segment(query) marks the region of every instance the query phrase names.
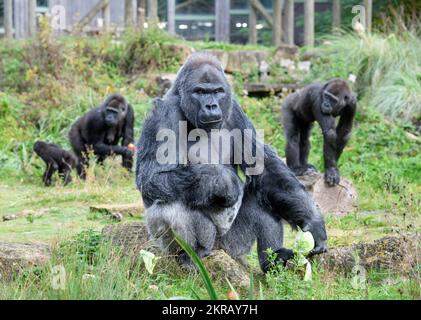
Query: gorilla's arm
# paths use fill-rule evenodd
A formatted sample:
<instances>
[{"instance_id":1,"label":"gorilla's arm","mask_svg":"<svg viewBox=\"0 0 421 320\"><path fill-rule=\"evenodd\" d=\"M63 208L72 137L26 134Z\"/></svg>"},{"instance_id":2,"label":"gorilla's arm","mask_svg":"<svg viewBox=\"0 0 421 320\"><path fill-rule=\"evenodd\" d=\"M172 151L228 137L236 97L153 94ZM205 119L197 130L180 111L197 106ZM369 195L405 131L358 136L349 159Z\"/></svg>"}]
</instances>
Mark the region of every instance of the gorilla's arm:
<instances>
[{"instance_id":1,"label":"gorilla's arm","mask_svg":"<svg viewBox=\"0 0 421 320\"><path fill-rule=\"evenodd\" d=\"M336 162L341 155L343 150L350 138L352 130L353 122L355 116L356 110L356 104L354 100L353 102L346 107L345 107L343 112L340 117L338 125L336 129L337 138L336 145Z\"/></svg>"},{"instance_id":2,"label":"gorilla's arm","mask_svg":"<svg viewBox=\"0 0 421 320\"><path fill-rule=\"evenodd\" d=\"M312 199L305 190L303 185L297 180L294 174L281 160L270 146L264 144L264 170L262 174L250 176L252 187L257 195L258 200L261 205L269 210L276 216L284 219L294 227L299 226L302 230L311 232L312 233L316 243L313 253L318 253L326 250L325 241L327 238L323 219ZM241 108L235 101L233 118L237 122L238 128L249 129L255 130L253 125L241 109ZM246 169L249 165L243 162L242 169ZM261 143L255 140L254 143Z\"/></svg>"},{"instance_id":3,"label":"gorilla's arm","mask_svg":"<svg viewBox=\"0 0 421 320\"><path fill-rule=\"evenodd\" d=\"M129 103L127 110L127 112L125 120L125 124L123 128L123 138L122 145L125 146L129 145L129 144L134 142L133 134L134 128L134 112L133 108Z\"/></svg>"},{"instance_id":4,"label":"gorilla's arm","mask_svg":"<svg viewBox=\"0 0 421 320\"><path fill-rule=\"evenodd\" d=\"M157 143L157 134L160 129L170 129L178 133L178 121L181 120L177 110L179 110L172 105L178 103L175 99L167 99L166 101L158 99L153 102L155 106L149 117L144 123L140 139L137 147L136 180L137 186L141 193L145 201L146 205L150 205L156 200L167 202L181 201L189 207L195 209L209 205L210 197L213 193L208 190L213 186L210 182L210 178L215 176L215 172L210 169L208 165L199 165L167 164L160 164L157 160L157 151L159 147L159 143Z\"/></svg>"}]
</instances>

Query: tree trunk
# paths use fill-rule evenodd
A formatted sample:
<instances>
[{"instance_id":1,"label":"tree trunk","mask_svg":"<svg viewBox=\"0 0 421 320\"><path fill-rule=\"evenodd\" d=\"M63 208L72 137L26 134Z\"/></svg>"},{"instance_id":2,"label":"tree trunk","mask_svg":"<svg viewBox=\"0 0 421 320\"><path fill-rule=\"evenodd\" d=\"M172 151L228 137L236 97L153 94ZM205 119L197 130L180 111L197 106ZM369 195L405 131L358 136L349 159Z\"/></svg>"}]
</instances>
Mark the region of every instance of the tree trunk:
<instances>
[{"instance_id":1,"label":"tree trunk","mask_svg":"<svg viewBox=\"0 0 421 320\"><path fill-rule=\"evenodd\" d=\"M230 42L230 0L216 0L215 5L215 16L216 20L215 25L215 40L221 42Z\"/></svg>"},{"instance_id":2,"label":"tree trunk","mask_svg":"<svg viewBox=\"0 0 421 320\"><path fill-rule=\"evenodd\" d=\"M295 22L294 24L295 19L294 0L286 0L285 7L285 13L284 17L285 21L284 24L285 28L284 33L284 38L286 43L292 45L294 44L294 30Z\"/></svg>"},{"instance_id":3,"label":"tree trunk","mask_svg":"<svg viewBox=\"0 0 421 320\"><path fill-rule=\"evenodd\" d=\"M36 32L36 22L37 24L36 17L36 6L37 8L36 0L29 0L28 5L28 35L31 37L35 36Z\"/></svg>"},{"instance_id":4,"label":"tree trunk","mask_svg":"<svg viewBox=\"0 0 421 320\"><path fill-rule=\"evenodd\" d=\"M4 19L5 37L8 38L12 38L13 36L13 11L12 0L5 0L4 5Z\"/></svg>"},{"instance_id":5,"label":"tree trunk","mask_svg":"<svg viewBox=\"0 0 421 320\"><path fill-rule=\"evenodd\" d=\"M333 14L332 25L333 31L338 31L336 30L340 29L341 23L341 5L340 0L333 0L333 3L332 8Z\"/></svg>"},{"instance_id":6,"label":"tree trunk","mask_svg":"<svg viewBox=\"0 0 421 320\"><path fill-rule=\"evenodd\" d=\"M273 0L273 23L272 38L272 42L275 47L276 47L280 46L281 42L282 34L282 0Z\"/></svg>"},{"instance_id":7,"label":"tree trunk","mask_svg":"<svg viewBox=\"0 0 421 320\"><path fill-rule=\"evenodd\" d=\"M304 7L304 45L307 46L314 46L314 9L315 5L314 4L314 0L305 0Z\"/></svg>"},{"instance_id":8,"label":"tree trunk","mask_svg":"<svg viewBox=\"0 0 421 320\"><path fill-rule=\"evenodd\" d=\"M156 26L158 22L158 9L157 0L148 0L147 4L148 4L147 12L148 22L149 26Z\"/></svg>"},{"instance_id":9,"label":"tree trunk","mask_svg":"<svg viewBox=\"0 0 421 320\"><path fill-rule=\"evenodd\" d=\"M258 43L257 42L257 31L256 27L257 21L256 13L254 9L250 3L249 6L249 43L254 44Z\"/></svg>"},{"instance_id":10,"label":"tree trunk","mask_svg":"<svg viewBox=\"0 0 421 320\"><path fill-rule=\"evenodd\" d=\"M146 21L146 0L137 0L137 25L139 32L143 32L144 28L144 25Z\"/></svg>"},{"instance_id":11,"label":"tree trunk","mask_svg":"<svg viewBox=\"0 0 421 320\"><path fill-rule=\"evenodd\" d=\"M364 4L366 17L366 32L371 32L372 26L372 0L364 0Z\"/></svg>"},{"instance_id":12,"label":"tree trunk","mask_svg":"<svg viewBox=\"0 0 421 320\"><path fill-rule=\"evenodd\" d=\"M167 15L168 27L168 31L173 34L176 34L175 23L175 16L176 12L175 7L175 0L168 0L167 5Z\"/></svg>"},{"instance_id":13,"label":"tree trunk","mask_svg":"<svg viewBox=\"0 0 421 320\"><path fill-rule=\"evenodd\" d=\"M125 0L125 27L128 28L132 28L133 26L133 0Z\"/></svg>"}]
</instances>

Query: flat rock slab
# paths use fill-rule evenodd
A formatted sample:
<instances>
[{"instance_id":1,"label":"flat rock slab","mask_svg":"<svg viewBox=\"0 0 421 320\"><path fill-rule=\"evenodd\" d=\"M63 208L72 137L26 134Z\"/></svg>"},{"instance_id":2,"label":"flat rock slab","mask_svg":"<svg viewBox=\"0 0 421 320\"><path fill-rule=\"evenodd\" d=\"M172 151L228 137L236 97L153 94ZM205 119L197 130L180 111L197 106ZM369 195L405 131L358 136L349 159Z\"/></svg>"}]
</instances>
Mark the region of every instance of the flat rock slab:
<instances>
[{"instance_id":1,"label":"flat rock slab","mask_svg":"<svg viewBox=\"0 0 421 320\"><path fill-rule=\"evenodd\" d=\"M46 264L49 260L51 256L51 250L49 246L45 244L24 244L16 243L0 242L0 280L10 280L12 277L23 269L28 267L41 266Z\"/></svg>"},{"instance_id":2,"label":"flat rock slab","mask_svg":"<svg viewBox=\"0 0 421 320\"><path fill-rule=\"evenodd\" d=\"M10 221L18 219L27 217L31 215L35 217L39 217L47 213L54 208L42 208L44 209L35 210L31 210L29 209L18 212L17 213L9 214L4 215L2 218L3 221Z\"/></svg>"},{"instance_id":3,"label":"flat rock slab","mask_svg":"<svg viewBox=\"0 0 421 320\"><path fill-rule=\"evenodd\" d=\"M319 173L310 173L312 174L297 177L300 181L312 195L323 215L330 214L338 216L343 216L355 210L357 206L357 192L352 183L348 179L341 178L339 185L331 187L325 184L323 175Z\"/></svg>"},{"instance_id":4,"label":"flat rock slab","mask_svg":"<svg viewBox=\"0 0 421 320\"><path fill-rule=\"evenodd\" d=\"M387 236L369 243L361 243L350 246L338 247L330 249L326 253L315 256L313 260L317 261L321 268L328 270L346 274L352 272L356 267L361 266L366 269L371 268L379 268L398 271L402 273L408 273L416 267L421 258L421 234L404 234L402 235Z\"/></svg>"},{"instance_id":5,"label":"flat rock slab","mask_svg":"<svg viewBox=\"0 0 421 320\"><path fill-rule=\"evenodd\" d=\"M90 212L97 212L102 213L108 215L115 216L118 214L127 217L127 216L134 217L138 217L142 216L144 209L144 207L142 203L137 203L135 204L121 204L111 205L107 204L101 205L94 205L89 207Z\"/></svg>"}]
</instances>

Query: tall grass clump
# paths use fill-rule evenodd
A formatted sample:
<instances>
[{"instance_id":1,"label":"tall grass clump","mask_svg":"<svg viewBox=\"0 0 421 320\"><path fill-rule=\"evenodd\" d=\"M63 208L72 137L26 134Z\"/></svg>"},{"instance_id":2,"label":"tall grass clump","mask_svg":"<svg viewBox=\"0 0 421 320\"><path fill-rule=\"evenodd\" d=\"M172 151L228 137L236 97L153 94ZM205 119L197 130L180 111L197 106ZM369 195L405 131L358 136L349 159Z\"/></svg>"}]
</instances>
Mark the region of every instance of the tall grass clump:
<instances>
[{"instance_id":1,"label":"tall grass clump","mask_svg":"<svg viewBox=\"0 0 421 320\"><path fill-rule=\"evenodd\" d=\"M419 56L421 49L421 40L416 31L408 31L403 33L386 35L378 33L366 34L347 33L329 37L325 43L318 49L320 58L318 58L309 80L318 79L322 80L337 77L348 78L350 74L357 76L355 88L360 97L365 94L368 104L377 108L385 115L393 119L399 119L407 121L418 121L421 117L421 66L421 60Z\"/></svg>"}]
</instances>

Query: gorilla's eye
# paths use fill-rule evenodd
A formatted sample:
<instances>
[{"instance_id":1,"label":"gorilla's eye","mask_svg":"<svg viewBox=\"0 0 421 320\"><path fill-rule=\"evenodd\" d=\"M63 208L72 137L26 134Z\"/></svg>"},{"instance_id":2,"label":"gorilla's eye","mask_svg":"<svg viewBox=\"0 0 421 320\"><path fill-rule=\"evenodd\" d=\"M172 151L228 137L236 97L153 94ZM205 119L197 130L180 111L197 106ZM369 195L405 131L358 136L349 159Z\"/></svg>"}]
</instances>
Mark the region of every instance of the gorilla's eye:
<instances>
[{"instance_id":1,"label":"gorilla's eye","mask_svg":"<svg viewBox=\"0 0 421 320\"><path fill-rule=\"evenodd\" d=\"M196 88L194 91L194 93L202 95L207 93L206 92L203 88Z\"/></svg>"},{"instance_id":2,"label":"gorilla's eye","mask_svg":"<svg viewBox=\"0 0 421 320\"><path fill-rule=\"evenodd\" d=\"M349 100L349 96L347 95L345 95L344 98L345 101L348 101Z\"/></svg>"},{"instance_id":3,"label":"gorilla's eye","mask_svg":"<svg viewBox=\"0 0 421 320\"><path fill-rule=\"evenodd\" d=\"M225 92L223 88L218 88L213 92L218 93L224 93Z\"/></svg>"}]
</instances>

